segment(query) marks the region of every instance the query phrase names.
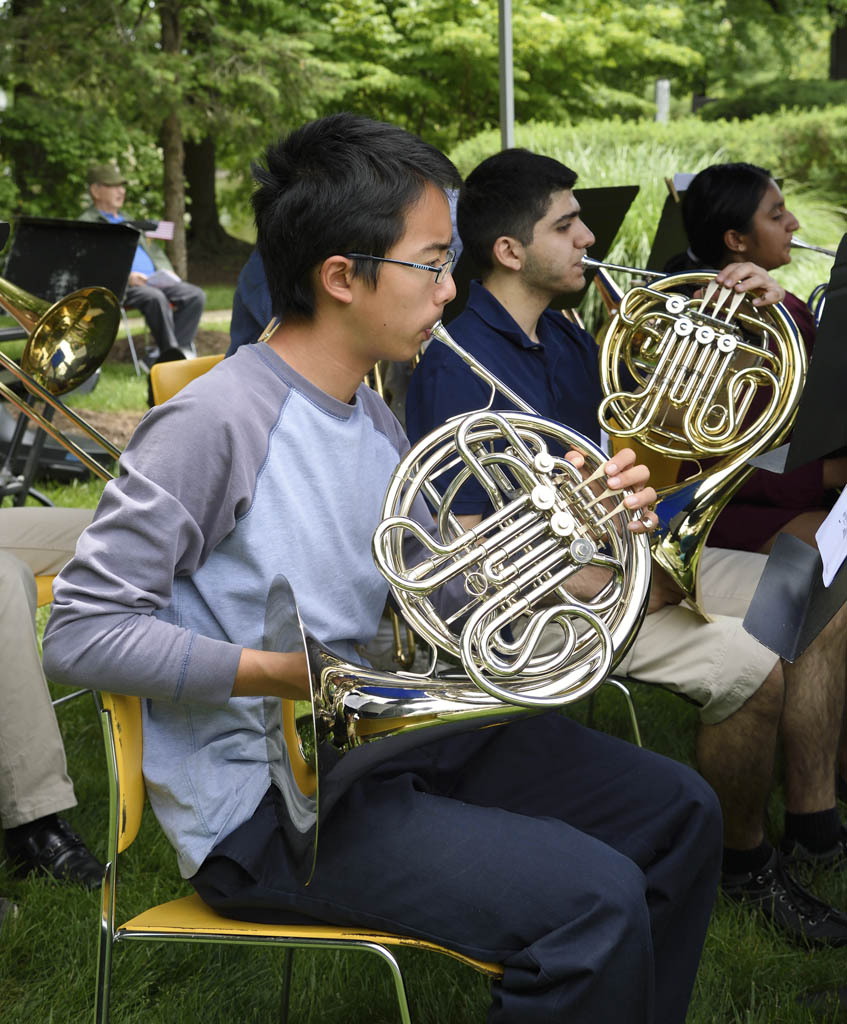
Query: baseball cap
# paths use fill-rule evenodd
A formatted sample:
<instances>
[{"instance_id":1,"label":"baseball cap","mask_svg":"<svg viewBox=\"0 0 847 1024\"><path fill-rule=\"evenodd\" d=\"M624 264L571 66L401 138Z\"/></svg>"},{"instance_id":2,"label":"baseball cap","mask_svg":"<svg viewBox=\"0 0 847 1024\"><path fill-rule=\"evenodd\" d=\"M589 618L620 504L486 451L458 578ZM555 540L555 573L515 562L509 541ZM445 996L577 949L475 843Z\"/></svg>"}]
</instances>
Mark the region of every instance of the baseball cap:
<instances>
[{"instance_id":1,"label":"baseball cap","mask_svg":"<svg viewBox=\"0 0 847 1024\"><path fill-rule=\"evenodd\" d=\"M127 180L121 173L115 163L107 163L105 164L98 164L90 166L87 173L87 180L89 185L96 184L111 186L127 184Z\"/></svg>"}]
</instances>

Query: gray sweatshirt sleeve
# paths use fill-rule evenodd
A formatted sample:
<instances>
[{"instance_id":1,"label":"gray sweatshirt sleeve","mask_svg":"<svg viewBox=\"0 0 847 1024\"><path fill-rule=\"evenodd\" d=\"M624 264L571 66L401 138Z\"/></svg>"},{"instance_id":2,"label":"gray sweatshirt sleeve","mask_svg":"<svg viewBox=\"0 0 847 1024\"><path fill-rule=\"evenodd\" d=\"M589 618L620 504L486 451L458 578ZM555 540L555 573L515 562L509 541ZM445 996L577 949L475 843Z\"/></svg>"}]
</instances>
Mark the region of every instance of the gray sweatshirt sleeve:
<instances>
[{"instance_id":1,"label":"gray sweatshirt sleeve","mask_svg":"<svg viewBox=\"0 0 847 1024\"><path fill-rule=\"evenodd\" d=\"M153 613L170 605L174 576L193 573L249 506L256 473L256 462L264 453L260 397L249 396L257 416L232 422L225 417L231 402L246 400L210 381L201 388L179 395L146 415L122 457L120 478L107 484L93 523L80 538L76 554L55 582L53 611L44 636L44 666L49 678L66 685L83 685L160 699L219 705L229 699L242 647L207 637L156 617Z\"/></svg>"}]
</instances>

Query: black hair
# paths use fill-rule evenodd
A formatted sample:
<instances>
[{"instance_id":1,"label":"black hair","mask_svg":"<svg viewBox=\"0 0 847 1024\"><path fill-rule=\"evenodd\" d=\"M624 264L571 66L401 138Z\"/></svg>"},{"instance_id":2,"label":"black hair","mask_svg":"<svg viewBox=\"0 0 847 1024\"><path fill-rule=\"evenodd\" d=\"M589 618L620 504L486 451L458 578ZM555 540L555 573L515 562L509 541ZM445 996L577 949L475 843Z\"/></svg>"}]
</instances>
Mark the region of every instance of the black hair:
<instances>
[{"instance_id":1,"label":"black hair","mask_svg":"<svg viewBox=\"0 0 847 1024\"><path fill-rule=\"evenodd\" d=\"M526 246L532 241L535 224L547 213L554 193L572 188L577 178L576 173L557 160L520 148L505 150L486 159L469 174L461 190L457 208L457 225L459 235L472 260L485 272L493 268L492 248L497 238L505 235L515 238Z\"/></svg>"},{"instance_id":2,"label":"black hair","mask_svg":"<svg viewBox=\"0 0 847 1024\"><path fill-rule=\"evenodd\" d=\"M347 113L339 113L310 122L266 148L263 165L254 162L251 170L258 185L252 197L257 233L257 244L265 269L274 316L310 320L314 317L315 301L312 271L328 257L353 251L382 257L404 234L407 211L420 197L429 182L442 188L458 188L461 179L452 163L437 149L399 127ZM356 261L355 270L375 285L380 267L378 261Z\"/></svg>"},{"instance_id":3,"label":"black hair","mask_svg":"<svg viewBox=\"0 0 847 1024\"><path fill-rule=\"evenodd\" d=\"M772 179L770 171L749 163L738 162L712 165L699 172L690 183L682 197L682 215L691 252L704 266L720 268L726 260L727 251L724 237L726 231L733 229L743 234L750 231L754 215Z\"/></svg>"}]
</instances>

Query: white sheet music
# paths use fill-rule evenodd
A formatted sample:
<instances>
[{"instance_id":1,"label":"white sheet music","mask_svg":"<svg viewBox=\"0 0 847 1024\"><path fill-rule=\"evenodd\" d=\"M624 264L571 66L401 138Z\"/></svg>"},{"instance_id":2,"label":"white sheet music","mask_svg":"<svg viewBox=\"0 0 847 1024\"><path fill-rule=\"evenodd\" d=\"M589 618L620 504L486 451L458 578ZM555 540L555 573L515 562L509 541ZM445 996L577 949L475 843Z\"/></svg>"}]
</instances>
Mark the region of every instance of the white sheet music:
<instances>
[{"instance_id":1,"label":"white sheet music","mask_svg":"<svg viewBox=\"0 0 847 1024\"><path fill-rule=\"evenodd\" d=\"M154 230L145 232L146 237L153 239L172 240L174 231L174 222L166 221L158 221L157 227Z\"/></svg>"},{"instance_id":2,"label":"white sheet music","mask_svg":"<svg viewBox=\"0 0 847 1024\"><path fill-rule=\"evenodd\" d=\"M816 533L816 540L823 564L823 583L828 588L847 556L847 488L845 488L830 512Z\"/></svg>"}]
</instances>

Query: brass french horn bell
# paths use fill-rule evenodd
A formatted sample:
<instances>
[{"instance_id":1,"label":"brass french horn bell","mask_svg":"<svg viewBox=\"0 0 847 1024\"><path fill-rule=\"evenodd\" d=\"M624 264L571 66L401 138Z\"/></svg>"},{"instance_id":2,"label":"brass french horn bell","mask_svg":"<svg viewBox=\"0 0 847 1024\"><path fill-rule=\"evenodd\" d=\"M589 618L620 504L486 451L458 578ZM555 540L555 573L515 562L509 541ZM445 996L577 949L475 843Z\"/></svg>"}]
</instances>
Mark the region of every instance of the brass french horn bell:
<instances>
[{"instance_id":1,"label":"brass french horn bell","mask_svg":"<svg viewBox=\"0 0 847 1024\"><path fill-rule=\"evenodd\" d=\"M598 411L602 428L623 443L635 441L659 456L690 462L696 467L684 480L657 488L659 527L652 539L653 556L682 589L689 604L707 619L698 593L699 561L710 528L734 493L754 470L749 460L783 443L792 428L804 381L808 359L796 323L781 304L755 308L748 297L717 285L713 273L689 272L670 276L654 274L652 282L617 295L615 311L600 344L599 361L604 398ZM609 293L617 286L604 274L603 291ZM588 267L608 266L586 259ZM609 267L644 274L633 268Z\"/></svg>"},{"instance_id":2,"label":"brass french horn bell","mask_svg":"<svg viewBox=\"0 0 847 1024\"><path fill-rule=\"evenodd\" d=\"M106 358L117 335L121 319L120 303L112 292L103 287L85 287L51 304L0 278L0 305L30 334L19 364L0 351L0 365L17 377L29 393L59 411L114 459L119 459L120 451L81 417L59 400L60 396L77 388L94 373ZM113 476L50 420L4 384L0 383L0 394L75 456L92 472L104 480Z\"/></svg>"}]
</instances>

